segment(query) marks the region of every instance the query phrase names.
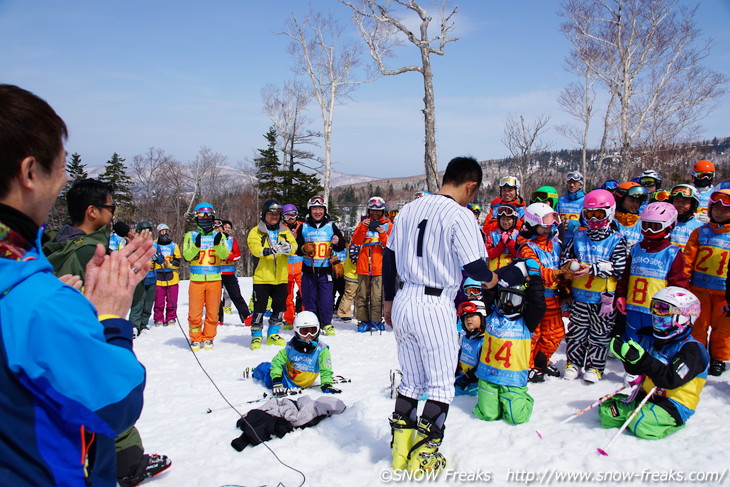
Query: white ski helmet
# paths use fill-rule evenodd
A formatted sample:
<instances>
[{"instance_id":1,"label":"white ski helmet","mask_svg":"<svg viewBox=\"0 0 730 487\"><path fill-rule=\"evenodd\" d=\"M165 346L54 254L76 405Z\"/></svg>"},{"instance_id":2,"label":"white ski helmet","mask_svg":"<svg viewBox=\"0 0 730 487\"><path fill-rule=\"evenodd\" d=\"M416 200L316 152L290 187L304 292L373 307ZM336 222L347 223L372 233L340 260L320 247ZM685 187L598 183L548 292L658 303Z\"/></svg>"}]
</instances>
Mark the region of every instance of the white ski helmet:
<instances>
[{"instance_id":1,"label":"white ski helmet","mask_svg":"<svg viewBox=\"0 0 730 487\"><path fill-rule=\"evenodd\" d=\"M505 176L499 180L499 187L501 188L507 186L511 187L515 187L518 194L520 193L520 183L517 177L511 176Z\"/></svg>"},{"instance_id":2,"label":"white ski helmet","mask_svg":"<svg viewBox=\"0 0 730 487\"><path fill-rule=\"evenodd\" d=\"M652 316L653 334L655 338L663 340L671 339L689 332L700 313L701 309L700 301L692 292L677 286L667 286L656 293L651 299L650 308Z\"/></svg>"},{"instance_id":3,"label":"white ski helmet","mask_svg":"<svg viewBox=\"0 0 730 487\"><path fill-rule=\"evenodd\" d=\"M367 209L370 210L385 210L385 204L386 206L384 199L378 196L373 196L368 200Z\"/></svg>"},{"instance_id":4,"label":"white ski helmet","mask_svg":"<svg viewBox=\"0 0 730 487\"><path fill-rule=\"evenodd\" d=\"M556 212L546 203L538 202L539 203L534 203L526 207L524 211L524 222L531 227L542 226L548 227L560 225L560 219L558 213ZM548 218L552 215L552 219Z\"/></svg>"},{"instance_id":5,"label":"white ski helmet","mask_svg":"<svg viewBox=\"0 0 730 487\"><path fill-rule=\"evenodd\" d=\"M293 329L298 338L304 340L303 336L309 337L308 340L314 340L319 335L320 325L317 315L310 311L302 311L296 315L293 325ZM314 332L311 331L310 328L314 328Z\"/></svg>"}]
</instances>

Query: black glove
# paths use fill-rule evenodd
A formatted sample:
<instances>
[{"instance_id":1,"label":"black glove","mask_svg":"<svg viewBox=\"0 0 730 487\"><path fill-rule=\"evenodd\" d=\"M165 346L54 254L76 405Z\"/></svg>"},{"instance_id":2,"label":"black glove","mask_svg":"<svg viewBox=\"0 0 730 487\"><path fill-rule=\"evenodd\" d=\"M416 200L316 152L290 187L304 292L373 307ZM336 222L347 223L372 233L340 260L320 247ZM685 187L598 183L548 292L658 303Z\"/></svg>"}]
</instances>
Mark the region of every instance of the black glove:
<instances>
[{"instance_id":1,"label":"black glove","mask_svg":"<svg viewBox=\"0 0 730 487\"><path fill-rule=\"evenodd\" d=\"M476 382L476 377L474 374L474 368L468 373L462 374L455 380L455 385L462 389L466 389L470 384Z\"/></svg>"},{"instance_id":2,"label":"black glove","mask_svg":"<svg viewBox=\"0 0 730 487\"><path fill-rule=\"evenodd\" d=\"M263 256L267 256L271 255L275 253L273 249L269 247L267 247L263 249L262 254Z\"/></svg>"},{"instance_id":3,"label":"black glove","mask_svg":"<svg viewBox=\"0 0 730 487\"><path fill-rule=\"evenodd\" d=\"M223 235L223 233L221 232L217 232L214 238L214 246L217 246L221 242Z\"/></svg>"},{"instance_id":4,"label":"black glove","mask_svg":"<svg viewBox=\"0 0 730 487\"><path fill-rule=\"evenodd\" d=\"M371 220L368 227L369 231L376 231L378 226L380 226L380 222L377 220Z\"/></svg>"},{"instance_id":5,"label":"black glove","mask_svg":"<svg viewBox=\"0 0 730 487\"><path fill-rule=\"evenodd\" d=\"M202 234L198 233L196 237L194 242L196 247L200 248L201 246Z\"/></svg>"},{"instance_id":6,"label":"black glove","mask_svg":"<svg viewBox=\"0 0 730 487\"><path fill-rule=\"evenodd\" d=\"M335 388L330 384L322 384L321 387L322 392L328 394L338 394L342 392L340 389Z\"/></svg>"}]
</instances>

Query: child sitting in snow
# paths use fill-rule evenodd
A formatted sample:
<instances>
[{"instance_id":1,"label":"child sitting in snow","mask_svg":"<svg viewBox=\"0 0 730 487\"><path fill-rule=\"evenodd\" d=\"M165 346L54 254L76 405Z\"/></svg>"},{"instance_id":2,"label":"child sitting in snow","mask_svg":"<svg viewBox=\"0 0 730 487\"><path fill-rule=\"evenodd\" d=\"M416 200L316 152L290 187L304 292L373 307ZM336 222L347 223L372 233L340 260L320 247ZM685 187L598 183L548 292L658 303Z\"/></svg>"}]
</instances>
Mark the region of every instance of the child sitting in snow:
<instances>
[{"instance_id":1,"label":"child sitting in snow","mask_svg":"<svg viewBox=\"0 0 730 487\"><path fill-rule=\"evenodd\" d=\"M650 306L653 327L640 328L638 342L633 340L625 341L618 336L612 339L610 346L612 352L622 361L627 372L633 375L643 375L644 379L638 395L628 404L622 401L623 396L617 396L599 405L599 415L603 428L620 427L650 392L654 394L629 424L628 429L641 439L661 439L679 430L694 413L707 378L710 358L704 346L691 336L692 327L700 313L700 301L693 293L680 287L668 286L653 295Z\"/></svg>"},{"instance_id":2,"label":"child sitting in snow","mask_svg":"<svg viewBox=\"0 0 730 487\"><path fill-rule=\"evenodd\" d=\"M483 302L475 300L462 302L458 307L457 314L461 322L461 345L455 383L455 395L477 395L477 378L475 374L479 359L484 336L486 314L486 308Z\"/></svg>"},{"instance_id":3,"label":"child sitting in snow","mask_svg":"<svg viewBox=\"0 0 730 487\"><path fill-rule=\"evenodd\" d=\"M476 372L478 379L478 401L472 413L479 419L490 421L502 418L510 424L520 424L529 421L534 401L527 391L527 387L532 334L542 319L545 311L544 288L538 265L533 259L520 259L496 271L499 277L498 286L484 292L485 305L492 306L493 311L486 319L484 339Z\"/></svg>"},{"instance_id":4,"label":"child sitting in snow","mask_svg":"<svg viewBox=\"0 0 730 487\"><path fill-rule=\"evenodd\" d=\"M310 387L320 375L321 389L324 393L336 394L342 391L332 387L333 377L329 347L318 339L320 331L320 324L316 315L310 311L302 311L296 316L293 325L295 335L287 344L270 362L261 363L254 369L253 377L264 381L265 385L272 388L274 396L285 396L293 389Z\"/></svg>"}]
</instances>

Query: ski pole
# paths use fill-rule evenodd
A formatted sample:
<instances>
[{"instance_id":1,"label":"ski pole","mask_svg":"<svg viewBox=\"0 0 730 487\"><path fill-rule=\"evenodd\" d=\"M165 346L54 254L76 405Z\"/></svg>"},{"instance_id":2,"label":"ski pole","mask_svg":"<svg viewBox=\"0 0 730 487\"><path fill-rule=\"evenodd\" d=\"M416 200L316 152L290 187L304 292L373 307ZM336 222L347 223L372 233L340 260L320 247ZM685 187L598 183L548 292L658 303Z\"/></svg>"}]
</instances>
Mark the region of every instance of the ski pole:
<instances>
[{"instance_id":1,"label":"ski pole","mask_svg":"<svg viewBox=\"0 0 730 487\"><path fill-rule=\"evenodd\" d=\"M623 391L630 386L625 385L613 392L603 396L595 402L583 409L573 414L548 430L548 432L558 427L571 421L586 412L590 410ZM540 439L543 439L543 435L538 431L536 429L536 433Z\"/></svg>"},{"instance_id":2,"label":"ski pole","mask_svg":"<svg viewBox=\"0 0 730 487\"><path fill-rule=\"evenodd\" d=\"M609 444L603 449L599 448L597 450L601 455L608 456L607 451L610 447L616 440L619 436L627 427L630 422L637 416L639 412L657 390L657 386L654 386L636 408L632 413L626 420L617 433L613 438Z\"/></svg>"},{"instance_id":3,"label":"ski pole","mask_svg":"<svg viewBox=\"0 0 730 487\"><path fill-rule=\"evenodd\" d=\"M261 397L258 398L253 400L246 401L245 403L240 403L234 405L236 406L241 406L245 404L251 404L260 402L272 398L265 392L264 392ZM207 414L217 411L228 409L231 407L229 406L225 406L227 407L213 408L208 408L206 411Z\"/></svg>"}]
</instances>

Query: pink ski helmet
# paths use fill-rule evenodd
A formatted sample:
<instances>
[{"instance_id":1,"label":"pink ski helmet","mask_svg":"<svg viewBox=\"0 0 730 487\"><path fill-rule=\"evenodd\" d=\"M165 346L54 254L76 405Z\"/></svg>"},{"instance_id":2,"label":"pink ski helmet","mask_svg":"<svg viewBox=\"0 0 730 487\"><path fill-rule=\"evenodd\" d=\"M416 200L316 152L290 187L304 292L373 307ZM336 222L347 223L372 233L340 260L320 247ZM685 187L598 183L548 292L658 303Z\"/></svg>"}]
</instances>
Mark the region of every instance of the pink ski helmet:
<instances>
[{"instance_id":1,"label":"pink ski helmet","mask_svg":"<svg viewBox=\"0 0 730 487\"><path fill-rule=\"evenodd\" d=\"M607 228L613 219L615 213L616 205L615 198L609 191L601 189L597 189L588 193L584 199L584 207L582 211L582 216L588 228L594 230L599 230Z\"/></svg>"},{"instance_id":2,"label":"pink ski helmet","mask_svg":"<svg viewBox=\"0 0 730 487\"><path fill-rule=\"evenodd\" d=\"M678 213L674 205L666 202L656 202L648 204L641 214L641 227L642 235L646 238L654 239L665 238L673 229L677 220Z\"/></svg>"}]
</instances>

